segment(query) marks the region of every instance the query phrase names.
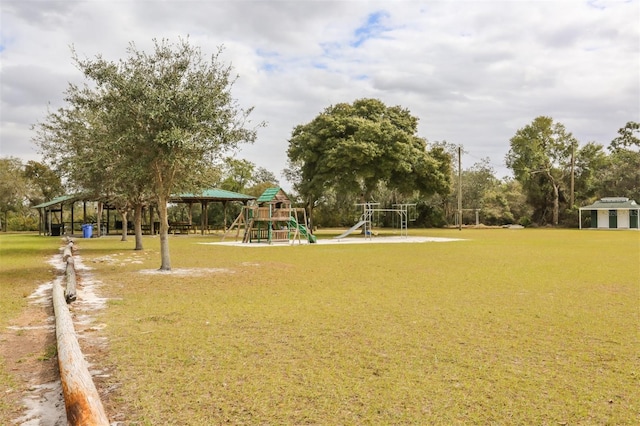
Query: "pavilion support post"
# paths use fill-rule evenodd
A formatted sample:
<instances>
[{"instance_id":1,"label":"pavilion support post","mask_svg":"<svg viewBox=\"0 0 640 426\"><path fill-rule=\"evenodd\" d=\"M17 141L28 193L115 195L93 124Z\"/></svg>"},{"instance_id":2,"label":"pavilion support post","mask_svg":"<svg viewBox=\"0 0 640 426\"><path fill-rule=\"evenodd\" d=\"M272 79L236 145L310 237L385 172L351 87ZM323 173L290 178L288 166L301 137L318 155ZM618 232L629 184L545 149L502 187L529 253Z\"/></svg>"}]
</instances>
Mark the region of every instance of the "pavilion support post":
<instances>
[{"instance_id":1,"label":"pavilion support post","mask_svg":"<svg viewBox=\"0 0 640 426\"><path fill-rule=\"evenodd\" d=\"M64 235L65 234L64 223L63 208L64 210L64 203L60 203L60 211L59 209L60 218L59 222L60 226L60 235Z\"/></svg>"},{"instance_id":2,"label":"pavilion support post","mask_svg":"<svg viewBox=\"0 0 640 426\"><path fill-rule=\"evenodd\" d=\"M96 233L99 238L101 235L101 223L102 209L103 207L102 202L98 201L97 205L96 224L97 229Z\"/></svg>"},{"instance_id":3,"label":"pavilion support post","mask_svg":"<svg viewBox=\"0 0 640 426\"><path fill-rule=\"evenodd\" d=\"M223 232L226 232L227 228L227 206L228 202L226 201L224 201L222 202L223 206Z\"/></svg>"},{"instance_id":4,"label":"pavilion support post","mask_svg":"<svg viewBox=\"0 0 640 426\"><path fill-rule=\"evenodd\" d=\"M42 235L44 232L44 228L43 213L43 209L38 209L39 217L39 235Z\"/></svg>"},{"instance_id":5,"label":"pavilion support post","mask_svg":"<svg viewBox=\"0 0 640 426\"><path fill-rule=\"evenodd\" d=\"M156 233L154 218L154 208L152 204L150 204L149 207L149 224L150 234L153 235Z\"/></svg>"},{"instance_id":6,"label":"pavilion support post","mask_svg":"<svg viewBox=\"0 0 640 426\"><path fill-rule=\"evenodd\" d=\"M140 217L139 219L141 226L146 226L146 211L147 207L143 206L141 206L139 211ZM148 223L149 227L149 234L152 235L153 233L153 226L151 222ZM134 211L134 215L136 214ZM142 233L144 232L143 230Z\"/></svg>"},{"instance_id":7,"label":"pavilion support post","mask_svg":"<svg viewBox=\"0 0 640 426\"><path fill-rule=\"evenodd\" d=\"M202 201L201 204L201 235L204 235L206 228L208 231L208 204L206 201Z\"/></svg>"},{"instance_id":8,"label":"pavilion support post","mask_svg":"<svg viewBox=\"0 0 640 426\"><path fill-rule=\"evenodd\" d=\"M72 201L70 205L71 207L71 230L69 235L73 235L74 231L74 209L75 201Z\"/></svg>"}]
</instances>

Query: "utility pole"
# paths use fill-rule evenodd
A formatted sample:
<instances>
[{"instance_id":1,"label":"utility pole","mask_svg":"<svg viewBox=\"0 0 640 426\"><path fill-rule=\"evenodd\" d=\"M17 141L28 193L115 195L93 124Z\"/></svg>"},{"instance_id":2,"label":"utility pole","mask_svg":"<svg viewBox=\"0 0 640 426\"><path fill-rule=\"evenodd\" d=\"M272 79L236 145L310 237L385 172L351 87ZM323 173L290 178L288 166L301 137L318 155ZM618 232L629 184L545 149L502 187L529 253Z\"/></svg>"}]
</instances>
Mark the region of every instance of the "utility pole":
<instances>
[{"instance_id":1,"label":"utility pole","mask_svg":"<svg viewBox=\"0 0 640 426\"><path fill-rule=\"evenodd\" d=\"M570 195L570 208L573 208L574 204L574 200L575 178L575 143L576 142L572 141L571 162L571 181L570 186L571 184Z\"/></svg>"},{"instance_id":2,"label":"utility pole","mask_svg":"<svg viewBox=\"0 0 640 426\"><path fill-rule=\"evenodd\" d=\"M461 146L458 147L458 209L457 213L458 219L458 227L460 231L462 228L462 192L461 171Z\"/></svg>"}]
</instances>

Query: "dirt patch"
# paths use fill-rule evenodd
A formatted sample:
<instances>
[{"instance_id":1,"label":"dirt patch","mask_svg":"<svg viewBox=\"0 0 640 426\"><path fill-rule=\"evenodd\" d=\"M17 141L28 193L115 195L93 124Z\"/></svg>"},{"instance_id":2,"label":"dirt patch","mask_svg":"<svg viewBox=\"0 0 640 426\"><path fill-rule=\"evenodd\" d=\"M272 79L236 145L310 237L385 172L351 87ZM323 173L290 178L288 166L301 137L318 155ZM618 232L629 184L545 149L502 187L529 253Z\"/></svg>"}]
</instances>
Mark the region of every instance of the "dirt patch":
<instances>
[{"instance_id":1,"label":"dirt patch","mask_svg":"<svg viewBox=\"0 0 640 426\"><path fill-rule=\"evenodd\" d=\"M30 426L43 425L67 425L63 395L59 378L58 361L56 355L55 324L51 295L53 285L60 285L65 266L60 255L51 258L50 262L59 273L54 281L42 284L29 296L30 302L20 316L14 319L0 337L0 357L5 361L7 370L14 376L14 386L6 390L4 396L9 404L15 407L11 423ZM127 416L112 406L111 397L119 385L110 382L110 368L104 365L105 354L108 349L107 342L100 332L104 326L94 321L96 311L105 307L106 300L98 296L100 282L95 280L89 269L82 262L80 257L76 255L75 259L78 300L69 306L78 340L108 416L113 423L123 419Z\"/></svg>"},{"instance_id":2,"label":"dirt patch","mask_svg":"<svg viewBox=\"0 0 640 426\"><path fill-rule=\"evenodd\" d=\"M147 269L138 271L142 274L149 275L161 275L182 276L186 276L190 277L197 276L204 276L213 274L228 273L233 273L233 271L228 269L220 268L180 268L178 269L173 269L166 271L161 270L157 269Z\"/></svg>"},{"instance_id":3,"label":"dirt patch","mask_svg":"<svg viewBox=\"0 0 640 426\"><path fill-rule=\"evenodd\" d=\"M27 309L18 317L13 320L8 328L1 335L0 356L5 360L7 371L14 375L14 387L7 389L5 396L15 410L12 416L16 424L27 425L67 425L64 403L59 378L57 359L55 355L55 336L53 312L51 301L51 282L40 286L30 298L32 299Z\"/></svg>"}]
</instances>

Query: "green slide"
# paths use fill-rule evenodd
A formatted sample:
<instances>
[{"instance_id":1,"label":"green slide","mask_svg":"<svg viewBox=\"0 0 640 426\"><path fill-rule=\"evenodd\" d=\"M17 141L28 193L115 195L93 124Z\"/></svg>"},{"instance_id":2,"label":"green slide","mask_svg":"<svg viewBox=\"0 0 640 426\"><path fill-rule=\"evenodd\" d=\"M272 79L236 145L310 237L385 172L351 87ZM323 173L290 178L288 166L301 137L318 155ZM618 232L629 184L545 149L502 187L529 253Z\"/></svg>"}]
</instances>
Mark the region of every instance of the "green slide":
<instances>
[{"instance_id":1,"label":"green slide","mask_svg":"<svg viewBox=\"0 0 640 426\"><path fill-rule=\"evenodd\" d=\"M297 228L302 236L306 238L309 242L310 243L316 243L317 241L316 237L310 233L309 233L307 227L301 224L298 224L297 220L295 218L291 217L289 221L289 226L292 227L297 227Z\"/></svg>"}]
</instances>

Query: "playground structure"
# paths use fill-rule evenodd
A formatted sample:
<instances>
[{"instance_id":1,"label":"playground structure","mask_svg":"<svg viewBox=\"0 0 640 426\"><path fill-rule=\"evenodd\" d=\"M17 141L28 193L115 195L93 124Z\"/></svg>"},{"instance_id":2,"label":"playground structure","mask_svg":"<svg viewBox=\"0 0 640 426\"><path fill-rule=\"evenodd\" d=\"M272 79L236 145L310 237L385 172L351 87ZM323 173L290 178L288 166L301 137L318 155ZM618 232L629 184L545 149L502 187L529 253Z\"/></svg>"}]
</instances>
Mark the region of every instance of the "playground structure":
<instances>
[{"instance_id":1,"label":"playground structure","mask_svg":"<svg viewBox=\"0 0 640 426\"><path fill-rule=\"evenodd\" d=\"M276 187L268 189L256 200L255 204L245 205L239 214L223 236L223 241L235 232L235 241L239 240L242 231L242 243L283 243L294 244L297 240L300 245L303 238L310 243L317 243L316 237L309 231L306 225L307 221L306 210L301 208L292 207L289 199L281 188ZM391 213L393 227L399 230L401 237L408 237L408 222L415 220L416 204L393 204L391 209L381 209L379 203L369 202L355 205L362 208L362 214L356 224L344 232L333 238L341 240L362 227L365 238L373 238L373 226L380 214Z\"/></svg>"},{"instance_id":2,"label":"playground structure","mask_svg":"<svg viewBox=\"0 0 640 426\"><path fill-rule=\"evenodd\" d=\"M393 225L399 229L401 237L408 237L408 222L415 220L415 210L416 204L393 204L391 209L385 209L379 208L380 203L374 203L368 202L355 205L362 207L362 213L358 222L343 233L333 238L341 239L346 237L362 227L365 238L373 238L373 226L375 215L379 215L382 213L392 213Z\"/></svg>"},{"instance_id":3,"label":"playground structure","mask_svg":"<svg viewBox=\"0 0 640 426\"><path fill-rule=\"evenodd\" d=\"M243 206L242 210L224 235L222 241L235 230L235 239L238 240L241 231L243 232L242 243L287 243L292 244L296 241L301 244L301 237L310 243L316 243L316 237L310 233L306 225L307 221L305 209L292 207L289 199L281 188L268 188L256 201L257 205L249 205Z\"/></svg>"}]
</instances>

